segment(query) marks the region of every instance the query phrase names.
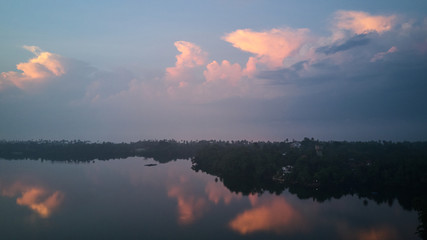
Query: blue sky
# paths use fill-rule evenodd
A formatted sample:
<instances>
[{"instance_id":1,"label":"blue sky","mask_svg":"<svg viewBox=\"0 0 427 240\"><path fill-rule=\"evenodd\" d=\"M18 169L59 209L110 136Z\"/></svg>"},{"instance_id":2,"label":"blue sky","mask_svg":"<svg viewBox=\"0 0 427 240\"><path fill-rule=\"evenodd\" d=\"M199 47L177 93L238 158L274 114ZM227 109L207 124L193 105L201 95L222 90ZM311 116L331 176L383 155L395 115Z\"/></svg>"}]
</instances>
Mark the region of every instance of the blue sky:
<instances>
[{"instance_id":1,"label":"blue sky","mask_svg":"<svg viewBox=\"0 0 427 240\"><path fill-rule=\"evenodd\" d=\"M316 1L296 1L219 0L209 1L1 1L0 6L0 109L2 116L0 123L0 139L77 139L124 141L152 138L201 139L231 139L278 140L289 138L313 137L326 140L425 140L427 136L427 111L423 107L427 102L425 95L427 74L427 2L422 0L402 1L327 1L320 4Z\"/></svg>"}]
</instances>

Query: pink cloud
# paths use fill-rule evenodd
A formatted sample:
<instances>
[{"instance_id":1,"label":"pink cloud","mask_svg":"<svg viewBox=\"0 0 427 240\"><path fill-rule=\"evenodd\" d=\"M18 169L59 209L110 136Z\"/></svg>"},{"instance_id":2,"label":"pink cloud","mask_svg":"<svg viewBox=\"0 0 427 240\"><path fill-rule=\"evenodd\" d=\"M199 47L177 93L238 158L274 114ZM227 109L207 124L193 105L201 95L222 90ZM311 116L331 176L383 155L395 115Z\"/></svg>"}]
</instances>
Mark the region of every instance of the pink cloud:
<instances>
[{"instance_id":1,"label":"pink cloud","mask_svg":"<svg viewBox=\"0 0 427 240\"><path fill-rule=\"evenodd\" d=\"M292 60L302 56L297 56L302 45L306 43L308 39L308 29L274 29L263 32L255 32L249 29L243 29L227 34L223 39L229 42L235 47L247 52L255 54L249 58L244 68L238 63L232 63L226 59L221 62L213 61L207 64L207 53L202 51L200 47L190 42L180 41L175 42L175 46L180 53L176 57L176 62L174 67L167 68L165 77L166 91L167 95L175 99L181 98L186 99L191 99L196 102L204 102L234 96L241 96L245 95L258 96L258 94L271 96L270 91L266 92L258 88L252 89L251 84L260 84L255 77L258 69L272 69L283 67L285 59L292 56ZM202 73L201 65L206 67Z\"/></svg>"},{"instance_id":2,"label":"pink cloud","mask_svg":"<svg viewBox=\"0 0 427 240\"><path fill-rule=\"evenodd\" d=\"M245 73L249 76L253 76L256 71L256 63L257 61L255 57L250 57L247 62L246 65Z\"/></svg>"},{"instance_id":3,"label":"pink cloud","mask_svg":"<svg viewBox=\"0 0 427 240\"><path fill-rule=\"evenodd\" d=\"M231 64L228 60L223 60L221 64L218 64L218 62L214 61L210 63L206 66L206 70L204 71L204 75L207 82L214 82L220 80L226 81L232 85L236 85L237 83L243 75L244 74L239 64L235 63L236 64Z\"/></svg>"},{"instance_id":4,"label":"pink cloud","mask_svg":"<svg viewBox=\"0 0 427 240\"><path fill-rule=\"evenodd\" d=\"M250 58L247 64L247 72L253 72L257 63L260 63L270 68L274 68L281 67L285 58L294 55L297 51L307 40L308 29L296 29L286 28L284 29L272 29L268 31L260 32L256 32L249 29L241 29L228 34L224 38L225 41L232 43L233 46L247 52L255 54L256 56Z\"/></svg>"},{"instance_id":5,"label":"pink cloud","mask_svg":"<svg viewBox=\"0 0 427 240\"><path fill-rule=\"evenodd\" d=\"M361 34L371 32L375 32L382 33L391 30L393 26L396 19L396 15L387 16L375 15L375 16L365 12L359 11L346 11L342 10L335 13L335 27L340 30L346 30L354 32L356 34Z\"/></svg>"},{"instance_id":6,"label":"pink cloud","mask_svg":"<svg viewBox=\"0 0 427 240\"><path fill-rule=\"evenodd\" d=\"M23 46L23 48L35 54L35 57L31 59L27 62L20 63L16 65L17 70L20 70L21 72L10 71L8 72L2 72L0 80L3 82L0 86L6 85L4 82L14 85L19 88L23 89L30 83L41 83L52 77L56 76L60 76L65 74L65 67L62 61L61 56L49 52L43 51L37 46Z\"/></svg>"},{"instance_id":7,"label":"pink cloud","mask_svg":"<svg viewBox=\"0 0 427 240\"><path fill-rule=\"evenodd\" d=\"M200 47L192 43L183 41L174 42L180 54L176 56L177 61L174 67L170 67L166 69L166 74L165 78L167 87L166 91L169 97L176 99L181 98L187 99L190 98L197 102L202 102L208 99L210 100L219 98L225 95L234 94L241 92L239 88L239 80L247 74L238 63L231 64L229 61L225 60L220 63L213 61L206 65L207 59L207 53L202 51ZM203 66L207 66L202 73Z\"/></svg>"},{"instance_id":8,"label":"pink cloud","mask_svg":"<svg viewBox=\"0 0 427 240\"><path fill-rule=\"evenodd\" d=\"M374 55L370 61L373 62L375 62L382 59L387 55L391 53L397 52L398 51L397 47L394 46L392 47L387 51L385 52L380 52Z\"/></svg>"},{"instance_id":9,"label":"pink cloud","mask_svg":"<svg viewBox=\"0 0 427 240\"><path fill-rule=\"evenodd\" d=\"M201 66L205 64L207 54L203 51L202 51L200 47L190 42L182 41L178 41L174 43L174 44L177 49L180 53L179 55L176 55L176 62L174 67L170 67L166 69L166 78L170 80L182 79L186 75L188 70L198 66Z\"/></svg>"},{"instance_id":10,"label":"pink cloud","mask_svg":"<svg viewBox=\"0 0 427 240\"><path fill-rule=\"evenodd\" d=\"M283 95L283 91L271 88L267 79L258 78L260 71L267 70L277 70L281 68L288 68L299 62L304 61L303 69L298 72L299 76L309 76L315 74L317 70L309 68L312 64L327 59L339 64L352 58L346 53L330 55L318 54L317 49L323 46L336 45L337 40L343 41L348 40L349 34L360 34L370 32L382 33L392 29L396 19L394 15L389 16L371 15L369 13L353 11L337 11L335 15L334 33L331 37L321 37L310 34L308 29L276 28L263 31L255 31L251 29L239 29L224 35L222 39L230 43L233 47L252 54L245 63L233 63L227 59L222 61L214 60L207 61L207 54L196 45L189 42L179 41L174 44L180 53L176 56L177 60L175 66L166 69L166 77L167 95L173 98L189 99L196 102L203 102L235 96L247 96L264 98ZM380 53L371 60L375 61L396 50L392 48L386 53ZM204 70L200 66L205 66Z\"/></svg>"}]
</instances>

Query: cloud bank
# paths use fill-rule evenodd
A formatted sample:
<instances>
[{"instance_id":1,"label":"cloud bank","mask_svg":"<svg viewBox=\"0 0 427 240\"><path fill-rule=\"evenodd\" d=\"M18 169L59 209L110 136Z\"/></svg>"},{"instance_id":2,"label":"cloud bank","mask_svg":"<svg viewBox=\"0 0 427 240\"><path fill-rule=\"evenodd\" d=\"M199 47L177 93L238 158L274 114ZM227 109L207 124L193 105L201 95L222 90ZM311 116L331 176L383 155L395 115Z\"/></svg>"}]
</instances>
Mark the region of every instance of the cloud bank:
<instances>
[{"instance_id":1,"label":"cloud bank","mask_svg":"<svg viewBox=\"0 0 427 240\"><path fill-rule=\"evenodd\" d=\"M202 49L198 43L177 40L174 44L178 52L175 64L164 69L162 73L154 77L147 77L127 69L101 70L86 63L64 57L56 53L46 52L35 46L23 46L35 56L15 66L17 70L0 73L0 110L5 114L0 121L3 138L82 138L126 141L144 138L156 138L199 139L204 138L274 140L286 138L301 138L306 136L325 139L368 140L374 139L411 140L425 139L427 132L427 111L419 105L427 100L426 94L427 34L427 24L424 20L410 19L395 15L374 15L366 12L342 10L332 13L332 22L325 28L330 30L329 35L316 35L308 28L277 27L263 30L239 29L224 34L222 38L239 57L232 55L223 59L212 59L209 54L215 49Z\"/></svg>"}]
</instances>

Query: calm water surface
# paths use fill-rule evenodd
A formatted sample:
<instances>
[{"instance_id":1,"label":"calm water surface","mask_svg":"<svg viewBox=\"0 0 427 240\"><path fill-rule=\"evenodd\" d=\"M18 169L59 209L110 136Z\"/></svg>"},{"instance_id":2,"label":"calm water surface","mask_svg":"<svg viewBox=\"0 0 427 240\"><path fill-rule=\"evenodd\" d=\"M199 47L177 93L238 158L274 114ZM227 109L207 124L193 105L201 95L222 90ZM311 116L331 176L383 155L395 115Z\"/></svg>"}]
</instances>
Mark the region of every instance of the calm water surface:
<instances>
[{"instance_id":1,"label":"calm water surface","mask_svg":"<svg viewBox=\"0 0 427 240\"><path fill-rule=\"evenodd\" d=\"M417 239L415 232L418 222L416 213L403 210L398 203L378 205L372 201L365 202L357 197L349 196L320 203L308 199L302 200L286 191L280 195L268 194L244 196L240 194L231 192L212 176L191 170L191 162L186 159L150 167L144 165L156 162L142 158L129 158L124 160L96 161L92 163L66 163L29 160L0 160L0 239L176 239Z\"/></svg>"}]
</instances>

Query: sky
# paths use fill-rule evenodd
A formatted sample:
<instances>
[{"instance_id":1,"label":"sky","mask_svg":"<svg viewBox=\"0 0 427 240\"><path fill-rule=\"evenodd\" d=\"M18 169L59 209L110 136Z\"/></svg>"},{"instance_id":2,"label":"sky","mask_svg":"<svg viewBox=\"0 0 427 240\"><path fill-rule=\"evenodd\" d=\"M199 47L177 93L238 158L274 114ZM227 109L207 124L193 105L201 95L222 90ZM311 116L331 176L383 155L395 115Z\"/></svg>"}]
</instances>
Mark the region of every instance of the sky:
<instances>
[{"instance_id":1,"label":"sky","mask_svg":"<svg viewBox=\"0 0 427 240\"><path fill-rule=\"evenodd\" d=\"M126 142L147 139L199 140L203 139L281 141L307 137L323 140L367 141L372 140L411 141L427 140L427 0L397 1L392 0L364 1L333 0L329 1L300 0L122 1L46 1L2 0L0 6L0 139L9 140L65 139L74 140Z\"/></svg>"}]
</instances>

